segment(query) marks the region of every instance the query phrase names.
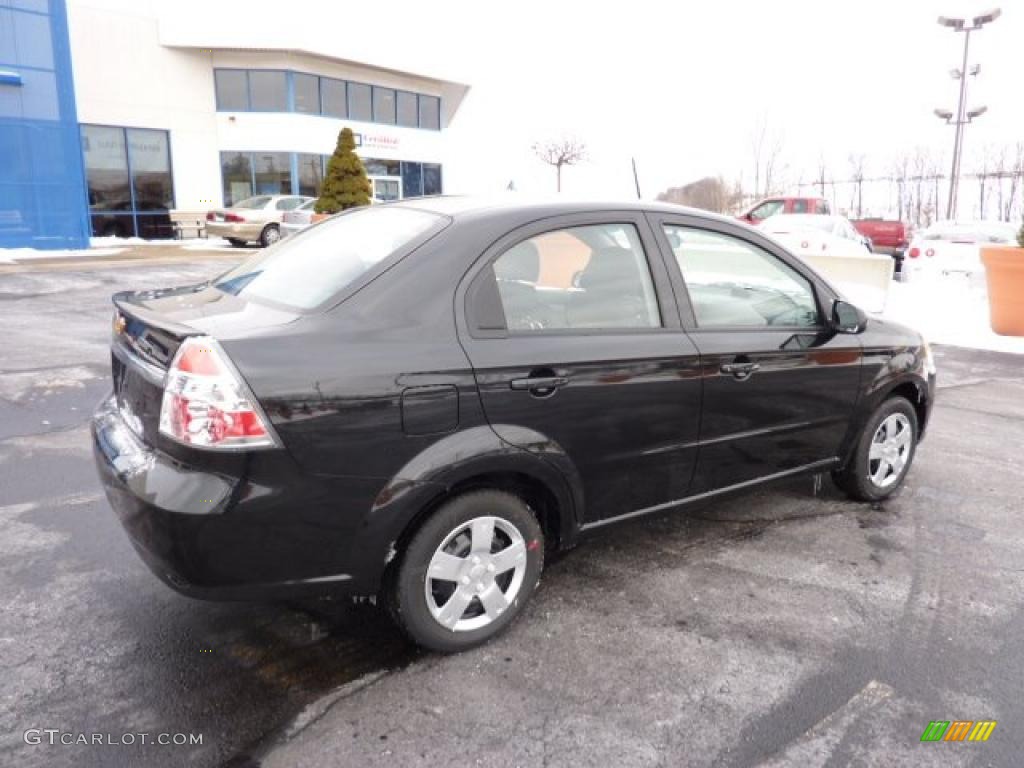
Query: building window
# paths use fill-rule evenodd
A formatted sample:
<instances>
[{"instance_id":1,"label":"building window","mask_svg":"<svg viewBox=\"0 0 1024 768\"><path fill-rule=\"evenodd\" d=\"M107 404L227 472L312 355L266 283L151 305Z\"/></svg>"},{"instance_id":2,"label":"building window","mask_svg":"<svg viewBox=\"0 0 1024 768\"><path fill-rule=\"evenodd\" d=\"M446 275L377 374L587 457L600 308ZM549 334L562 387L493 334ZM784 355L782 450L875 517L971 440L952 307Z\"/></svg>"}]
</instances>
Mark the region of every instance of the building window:
<instances>
[{"instance_id":1,"label":"building window","mask_svg":"<svg viewBox=\"0 0 1024 768\"><path fill-rule=\"evenodd\" d=\"M401 168L403 195L405 197L419 197L423 195L422 174L422 164L415 162L401 162Z\"/></svg>"},{"instance_id":2,"label":"building window","mask_svg":"<svg viewBox=\"0 0 1024 768\"><path fill-rule=\"evenodd\" d=\"M419 95L419 127L435 130L440 130L440 98L432 96Z\"/></svg>"},{"instance_id":3,"label":"building window","mask_svg":"<svg viewBox=\"0 0 1024 768\"><path fill-rule=\"evenodd\" d=\"M330 156L317 154L278 152L244 152L231 151L220 153L224 205L228 207L246 198L256 195L297 195L315 197L319 195ZM368 175L383 183L374 189L390 198L400 193L401 197L415 197L441 193L441 165L373 158L362 158Z\"/></svg>"},{"instance_id":4,"label":"building window","mask_svg":"<svg viewBox=\"0 0 1024 768\"><path fill-rule=\"evenodd\" d=\"M422 172L423 176L423 194L427 196L432 195L438 195L442 194L442 169L441 165L424 163Z\"/></svg>"},{"instance_id":5,"label":"building window","mask_svg":"<svg viewBox=\"0 0 1024 768\"><path fill-rule=\"evenodd\" d=\"M217 110L225 111L294 112L408 127L416 127L434 130L440 130L440 101L439 97L296 72L281 70L214 69Z\"/></svg>"},{"instance_id":6,"label":"building window","mask_svg":"<svg viewBox=\"0 0 1024 768\"><path fill-rule=\"evenodd\" d=\"M150 239L173 237L169 213L174 204L174 198L168 135L167 131L90 125L82 125L81 130L82 146L87 183L88 199L94 236L138 236Z\"/></svg>"},{"instance_id":7,"label":"building window","mask_svg":"<svg viewBox=\"0 0 1024 768\"><path fill-rule=\"evenodd\" d=\"M348 105L349 117L354 120L369 122L373 120L372 99L372 90L370 86L358 83L348 82Z\"/></svg>"},{"instance_id":8,"label":"building window","mask_svg":"<svg viewBox=\"0 0 1024 768\"><path fill-rule=\"evenodd\" d=\"M304 196L315 197L319 195L323 177L323 156L318 154L307 154L299 153L297 157L298 179L298 194Z\"/></svg>"},{"instance_id":9,"label":"building window","mask_svg":"<svg viewBox=\"0 0 1024 768\"><path fill-rule=\"evenodd\" d=\"M322 98L321 110L323 115L338 118L348 118L348 110L346 90L346 82L329 78L321 78L320 82L321 100Z\"/></svg>"},{"instance_id":10,"label":"building window","mask_svg":"<svg viewBox=\"0 0 1024 768\"><path fill-rule=\"evenodd\" d=\"M286 75L285 71L274 71L254 70L248 72L250 108L253 111L266 111L281 112L288 111L288 105Z\"/></svg>"},{"instance_id":11,"label":"building window","mask_svg":"<svg viewBox=\"0 0 1024 768\"><path fill-rule=\"evenodd\" d=\"M291 194L291 170L290 153L282 152L255 152L253 156L253 167L255 184L254 193L258 195L266 195Z\"/></svg>"},{"instance_id":12,"label":"building window","mask_svg":"<svg viewBox=\"0 0 1024 768\"><path fill-rule=\"evenodd\" d=\"M221 160L224 206L230 206L253 195L252 163L250 154L238 152L221 152Z\"/></svg>"},{"instance_id":13,"label":"building window","mask_svg":"<svg viewBox=\"0 0 1024 768\"><path fill-rule=\"evenodd\" d=\"M395 100L396 94L393 89L377 87L373 87L373 118L374 122L386 124L395 124L396 120L396 105Z\"/></svg>"},{"instance_id":14,"label":"building window","mask_svg":"<svg viewBox=\"0 0 1024 768\"><path fill-rule=\"evenodd\" d=\"M417 95L413 93L402 91L397 91L397 124L406 127L418 127L418 114Z\"/></svg>"},{"instance_id":15,"label":"building window","mask_svg":"<svg viewBox=\"0 0 1024 768\"><path fill-rule=\"evenodd\" d=\"M215 70L215 85L217 109L223 111L245 111L249 110L248 93L248 83L247 72L240 70Z\"/></svg>"},{"instance_id":16,"label":"building window","mask_svg":"<svg viewBox=\"0 0 1024 768\"><path fill-rule=\"evenodd\" d=\"M320 97L320 81L318 77L306 74L295 73L293 77L294 107L296 112L310 114L319 114L321 108Z\"/></svg>"}]
</instances>

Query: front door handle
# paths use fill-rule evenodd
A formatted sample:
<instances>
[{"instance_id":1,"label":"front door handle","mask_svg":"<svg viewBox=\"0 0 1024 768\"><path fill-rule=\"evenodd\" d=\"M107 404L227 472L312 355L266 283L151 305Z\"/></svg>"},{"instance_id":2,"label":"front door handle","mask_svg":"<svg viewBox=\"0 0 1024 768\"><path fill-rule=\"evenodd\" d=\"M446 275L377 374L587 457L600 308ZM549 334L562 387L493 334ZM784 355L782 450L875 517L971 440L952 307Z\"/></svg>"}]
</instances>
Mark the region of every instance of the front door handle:
<instances>
[{"instance_id":1,"label":"front door handle","mask_svg":"<svg viewBox=\"0 0 1024 768\"><path fill-rule=\"evenodd\" d=\"M514 379L510 381L510 385L511 389L519 391L527 390L539 395L552 393L558 388L567 385L569 381L568 377L554 376L539 376L533 377Z\"/></svg>"},{"instance_id":2,"label":"front door handle","mask_svg":"<svg viewBox=\"0 0 1024 768\"><path fill-rule=\"evenodd\" d=\"M735 362L720 365L720 373L733 375L737 380L744 380L750 377L752 374L760 369L760 364L751 362Z\"/></svg>"}]
</instances>

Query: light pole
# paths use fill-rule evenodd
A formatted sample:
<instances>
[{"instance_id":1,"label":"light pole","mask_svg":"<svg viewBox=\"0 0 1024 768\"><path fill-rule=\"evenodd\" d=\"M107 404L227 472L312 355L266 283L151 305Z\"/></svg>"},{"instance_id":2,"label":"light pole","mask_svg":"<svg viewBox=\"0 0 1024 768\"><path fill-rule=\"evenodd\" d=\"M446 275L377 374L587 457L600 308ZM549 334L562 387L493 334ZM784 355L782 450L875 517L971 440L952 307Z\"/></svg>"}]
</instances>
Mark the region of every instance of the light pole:
<instances>
[{"instance_id":1,"label":"light pole","mask_svg":"<svg viewBox=\"0 0 1024 768\"><path fill-rule=\"evenodd\" d=\"M1001 9L996 8L988 12L969 19L940 16L937 21L940 25L951 28L955 31L964 33L963 63L959 70L952 70L951 75L960 80L958 107L955 120L948 110L935 110L935 114L947 122L956 125L951 173L949 195L946 218L950 220L955 218L962 152L963 127L988 109L984 107L966 112L967 80L968 75L978 75L979 67L968 70L969 41L971 32L979 30L986 24L992 22L1001 15Z\"/></svg>"}]
</instances>

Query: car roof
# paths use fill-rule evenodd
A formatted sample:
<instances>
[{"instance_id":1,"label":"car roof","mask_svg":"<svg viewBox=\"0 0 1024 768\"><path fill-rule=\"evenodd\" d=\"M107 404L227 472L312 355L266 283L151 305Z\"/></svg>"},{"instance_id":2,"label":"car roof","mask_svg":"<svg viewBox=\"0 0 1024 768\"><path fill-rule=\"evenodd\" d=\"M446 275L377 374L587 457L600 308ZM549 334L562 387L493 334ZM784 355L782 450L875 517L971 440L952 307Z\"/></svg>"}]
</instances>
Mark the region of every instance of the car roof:
<instances>
[{"instance_id":1,"label":"car roof","mask_svg":"<svg viewBox=\"0 0 1024 768\"><path fill-rule=\"evenodd\" d=\"M447 195L405 199L384 205L412 208L445 215L454 219L495 217L516 213L532 215L538 218L568 214L613 211L660 212L679 215L683 214L735 224L740 224L734 218L670 203L638 200L592 200L557 197L526 196L516 193L495 196Z\"/></svg>"}]
</instances>

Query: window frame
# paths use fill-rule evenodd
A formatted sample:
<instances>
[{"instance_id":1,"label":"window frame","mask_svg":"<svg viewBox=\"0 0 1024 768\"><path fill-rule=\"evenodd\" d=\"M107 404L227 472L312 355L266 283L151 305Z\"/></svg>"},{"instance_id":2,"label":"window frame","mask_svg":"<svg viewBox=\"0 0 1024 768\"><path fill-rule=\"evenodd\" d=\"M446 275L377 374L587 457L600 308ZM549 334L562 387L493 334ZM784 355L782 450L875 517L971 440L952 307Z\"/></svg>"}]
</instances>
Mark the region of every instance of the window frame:
<instances>
[{"instance_id":1,"label":"window frame","mask_svg":"<svg viewBox=\"0 0 1024 768\"><path fill-rule=\"evenodd\" d=\"M809 269L804 262L771 239L754 230L738 227L729 222L664 212L653 212L648 215L672 283L684 329L688 332L709 333L775 333L782 332L808 334L823 333L829 330L829 313L824 310L840 297L838 291L820 275ZM701 231L732 238L750 247L758 249L775 258L809 282L818 311L818 324L814 326L796 325L772 325L758 326L742 325L720 326L700 326L697 321L686 283L665 229L668 225Z\"/></svg>"},{"instance_id":2,"label":"window frame","mask_svg":"<svg viewBox=\"0 0 1024 768\"><path fill-rule=\"evenodd\" d=\"M515 227L489 246L475 261L461 282L456 295L456 306L461 307L459 322L462 329L473 339L539 338L678 333L682 327L672 285L660 246L642 210L611 210L559 215L534 220ZM643 250L662 323L656 327L607 328L570 328L527 330L509 330L501 303L493 268L494 263L511 248L526 240L545 234L571 228L596 225L631 225L635 227ZM489 312L494 317L500 314L502 329L483 322L484 314L480 302L496 299L498 312Z\"/></svg>"}]
</instances>

